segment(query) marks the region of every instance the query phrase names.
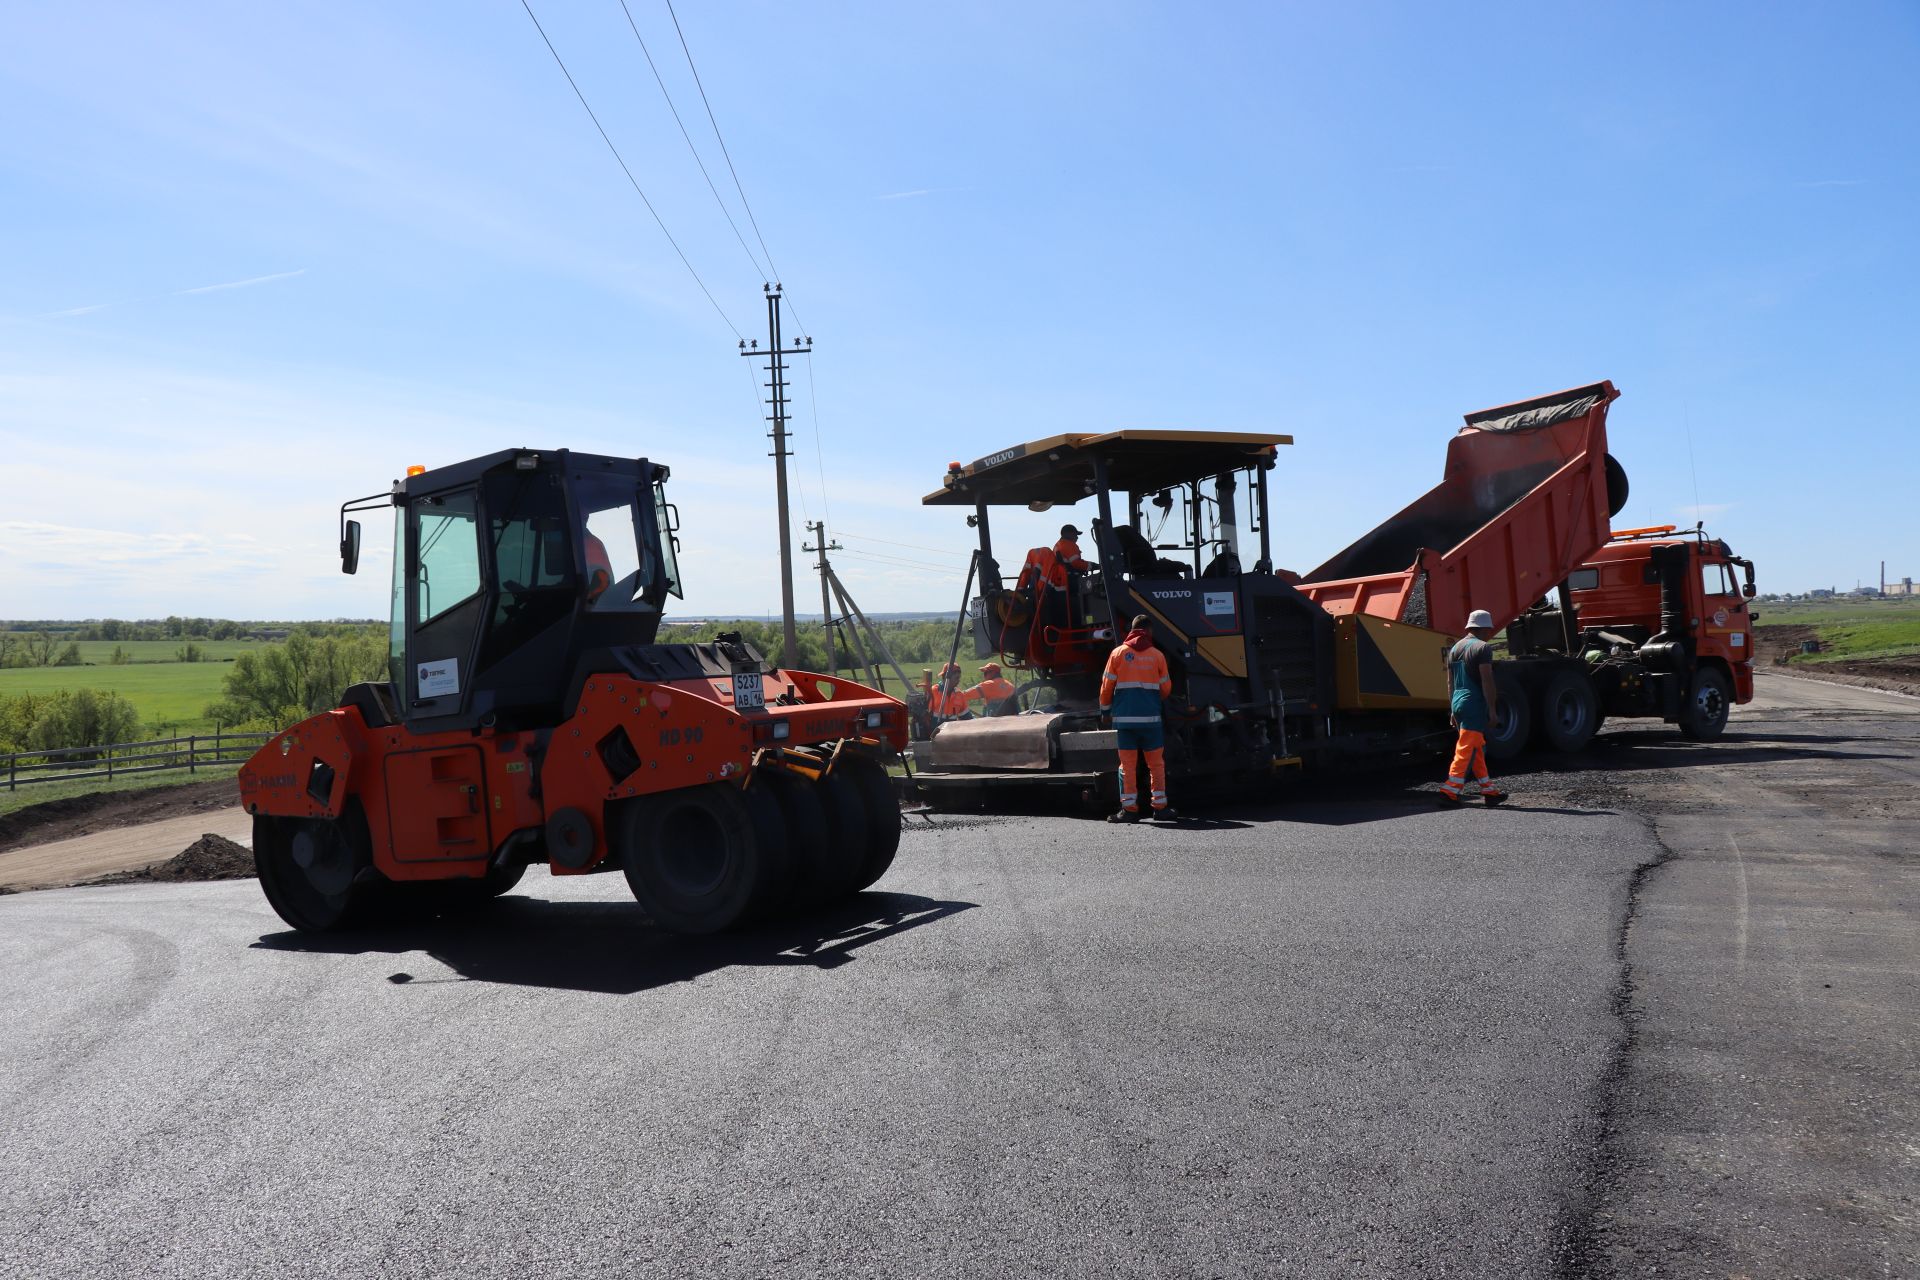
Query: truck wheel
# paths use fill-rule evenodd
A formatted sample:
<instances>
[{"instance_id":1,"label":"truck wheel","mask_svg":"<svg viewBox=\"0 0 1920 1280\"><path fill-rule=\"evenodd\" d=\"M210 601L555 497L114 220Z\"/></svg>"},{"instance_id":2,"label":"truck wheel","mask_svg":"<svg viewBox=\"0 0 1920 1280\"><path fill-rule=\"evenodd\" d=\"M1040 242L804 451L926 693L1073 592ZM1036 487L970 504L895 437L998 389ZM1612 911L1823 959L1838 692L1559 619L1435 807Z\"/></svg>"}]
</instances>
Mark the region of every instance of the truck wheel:
<instances>
[{"instance_id":1,"label":"truck wheel","mask_svg":"<svg viewBox=\"0 0 1920 1280\"><path fill-rule=\"evenodd\" d=\"M339 819L307 819L255 814L253 845L257 872L262 890L277 915L294 929L306 932L328 932L352 927L361 917L366 891L356 883L371 864L371 853L364 815L355 803Z\"/></svg>"},{"instance_id":2,"label":"truck wheel","mask_svg":"<svg viewBox=\"0 0 1920 1280\"><path fill-rule=\"evenodd\" d=\"M1537 709L1535 731L1541 744L1557 752L1570 753L1580 751L1589 743L1599 727L1600 716L1597 696L1590 682L1582 672L1562 669L1551 676L1546 683Z\"/></svg>"},{"instance_id":3,"label":"truck wheel","mask_svg":"<svg viewBox=\"0 0 1920 1280\"><path fill-rule=\"evenodd\" d=\"M1500 713L1486 734L1486 749L1489 760L1511 760L1526 751L1532 724L1531 703L1526 690L1519 678L1508 669L1496 667L1495 675L1500 704Z\"/></svg>"},{"instance_id":4,"label":"truck wheel","mask_svg":"<svg viewBox=\"0 0 1920 1280\"><path fill-rule=\"evenodd\" d=\"M867 836L865 861L853 887L856 892L870 887L880 879L892 865L901 836L902 823L900 807L886 771L876 761L858 756L844 756L835 767L836 775L845 775L860 794L865 814Z\"/></svg>"},{"instance_id":5,"label":"truck wheel","mask_svg":"<svg viewBox=\"0 0 1920 1280\"><path fill-rule=\"evenodd\" d=\"M1718 738L1726 726L1732 703L1732 690L1726 675L1716 667L1704 667L1696 672L1691 683L1686 703L1682 709L1679 723L1682 733L1689 738L1704 741Z\"/></svg>"},{"instance_id":6,"label":"truck wheel","mask_svg":"<svg viewBox=\"0 0 1920 1280\"><path fill-rule=\"evenodd\" d=\"M718 783L647 796L622 805L616 827L618 848L631 891L645 912L665 930L688 934L712 934L738 925L753 908L764 870L752 821L738 788Z\"/></svg>"}]
</instances>

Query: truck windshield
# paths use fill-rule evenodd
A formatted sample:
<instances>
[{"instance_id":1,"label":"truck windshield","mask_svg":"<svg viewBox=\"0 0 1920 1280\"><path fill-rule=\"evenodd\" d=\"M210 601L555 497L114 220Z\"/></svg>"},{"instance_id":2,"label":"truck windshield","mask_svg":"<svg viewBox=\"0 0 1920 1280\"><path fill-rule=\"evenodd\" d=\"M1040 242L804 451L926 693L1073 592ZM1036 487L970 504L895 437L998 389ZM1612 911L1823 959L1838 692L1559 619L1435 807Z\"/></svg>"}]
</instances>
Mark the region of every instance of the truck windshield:
<instances>
[{"instance_id":1,"label":"truck windshield","mask_svg":"<svg viewBox=\"0 0 1920 1280\"><path fill-rule=\"evenodd\" d=\"M1736 596L1740 594L1734 580L1730 566L1723 563L1702 563L1701 568L1703 594L1708 597L1721 596Z\"/></svg>"}]
</instances>

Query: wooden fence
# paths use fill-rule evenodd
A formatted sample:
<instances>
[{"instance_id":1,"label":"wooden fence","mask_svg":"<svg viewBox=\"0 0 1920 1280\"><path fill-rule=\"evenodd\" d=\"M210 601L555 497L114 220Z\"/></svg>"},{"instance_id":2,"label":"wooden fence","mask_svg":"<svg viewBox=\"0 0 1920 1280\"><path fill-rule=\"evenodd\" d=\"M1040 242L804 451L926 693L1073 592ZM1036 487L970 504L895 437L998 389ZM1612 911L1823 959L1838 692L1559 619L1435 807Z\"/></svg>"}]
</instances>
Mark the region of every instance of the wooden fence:
<instances>
[{"instance_id":1,"label":"wooden fence","mask_svg":"<svg viewBox=\"0 0 1920 1280\"><path fill-rule=\"evenodd\" d=\"M0 755L0 776L9 791L40 783L117 778L139 774L172 771L196 773L203 768L240 765L275 734L264 732L225 732L134 742Z\"/></svg>"}]
</instances>

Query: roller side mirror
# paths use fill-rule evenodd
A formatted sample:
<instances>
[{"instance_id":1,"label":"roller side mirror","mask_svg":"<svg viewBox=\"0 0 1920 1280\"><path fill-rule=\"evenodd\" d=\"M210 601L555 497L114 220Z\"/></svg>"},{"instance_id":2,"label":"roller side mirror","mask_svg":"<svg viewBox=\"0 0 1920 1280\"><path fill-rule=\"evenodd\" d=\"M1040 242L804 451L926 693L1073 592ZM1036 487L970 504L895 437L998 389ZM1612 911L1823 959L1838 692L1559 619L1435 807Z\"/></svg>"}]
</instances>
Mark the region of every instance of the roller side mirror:
<instances>
[{"instance_id":1,"label":"roller side mirror","mask_svg":"<svg viewBox=\"0 0 1920 1280\"><path fill-rule=\"evenodd\" d=\"M340 552L342 572L349 575L356 574L361 542L361 526L357 520L347 520L344 525L343 534L340 544Z\"/></svg>"}]
</instances>

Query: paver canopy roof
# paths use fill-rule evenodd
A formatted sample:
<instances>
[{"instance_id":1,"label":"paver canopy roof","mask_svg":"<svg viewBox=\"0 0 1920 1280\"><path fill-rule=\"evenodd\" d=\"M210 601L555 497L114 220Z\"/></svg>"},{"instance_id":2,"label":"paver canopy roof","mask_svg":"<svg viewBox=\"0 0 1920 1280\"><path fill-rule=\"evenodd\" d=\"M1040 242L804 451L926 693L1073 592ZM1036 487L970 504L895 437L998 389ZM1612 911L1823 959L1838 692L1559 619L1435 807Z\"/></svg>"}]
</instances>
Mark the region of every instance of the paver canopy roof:
<instances>
[{"instance_id":1,"label":"paver canopy roof","mask_svg":"<svg viewBox=\"0 0 1920 1280\"><path fill-rule=\"evenodd\" d=\"M923 505L987 505L1073 504L1093 491L1096 458L1106 462L1108 486L1119 492L1150 492L1250 466L1271 458L1277 446L1292 444L1292 436L1282 434L1186 431L1167 429L1130 429L1100 434L1064 434L1016 446L986 456L947 474L943 488L923 498Z\"/></svg>"}]
</instances>

